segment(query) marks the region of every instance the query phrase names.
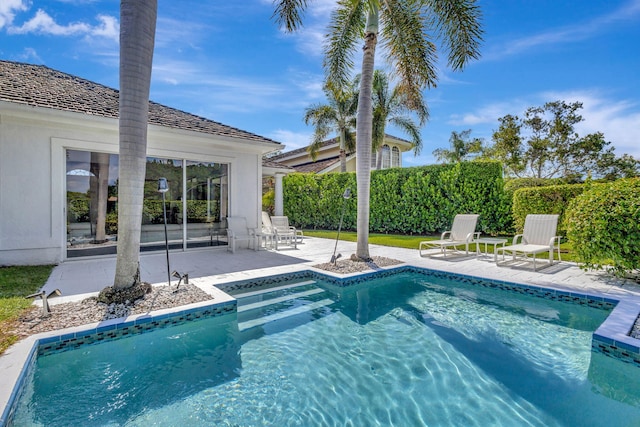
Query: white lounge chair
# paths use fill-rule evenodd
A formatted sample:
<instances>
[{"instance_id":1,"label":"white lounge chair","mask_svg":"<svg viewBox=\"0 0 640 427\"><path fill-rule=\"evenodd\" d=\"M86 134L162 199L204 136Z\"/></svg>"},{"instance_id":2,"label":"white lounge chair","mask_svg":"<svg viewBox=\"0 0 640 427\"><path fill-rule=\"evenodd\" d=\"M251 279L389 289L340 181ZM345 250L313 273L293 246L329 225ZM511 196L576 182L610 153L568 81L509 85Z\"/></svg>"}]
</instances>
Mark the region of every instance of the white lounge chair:
<instances>
[{"instance_id":1,"label":"white lounge chair","mask_svg":"<svg viewBox=\"0 0 640 427\"><path fill-rule=\"evenodd\" d=\"M467 256L469 253L469 245L474 242L480 233L475 231L477 220L479 215L475 214L457 214L454 218L451 230L442 233L440 240L424 241L420 242L419 247L420 256L424 256L422 251L438 248L443 256L446 257L448 248L452 248L453 251L457 251L458 246L465 245L465 249Z\"/></svg>"},{"instance_id":2,"label":"white lounge chair","mask_svg":"<svg viewBox=\"0 0 640 427\"><path fill-rule=\"evenodd\" d=\"M288 216L271 216L270 218L272 226L275 232L275 241L276 251L278 248L278 243L281 243L291 245L297 248L297 242L299 234L295 227L289 225Z\"/></svg>"},{"instance_id":3,"label":"white lounge chair","mask_svg":"<svg viewBox=\"0 0 640 427\"><path fill-rule=\"evenodd\" d=\"M228 249L233 253L235 253L237 243L239 242L246 241L249 248L253 247L254 250L258 250L259 246L257 239L257 235L256 230L247 227L246 217L227 217L227 223Z\"/></svg>"},{"instance_id":4,"label":"white lounge chair","mask_svg":"<svg viewBox=\"0 0 640 427\"><path fill-rule=\"evenodd\" d=\"M523 233L515 236L510 246L501 247L497 248L497 253L502 252L502 259L503 261L505 252L511 253L515 262L517 255L522 255L525 259L529 260L529 255L533 255L533 263L534 271L537 270L536 261L536 254L546 252L549 254L549 265L552 265L554 260L554 249L557 248L558 260L561 261L560 252L560 237L556 235L557 225L559 216L556 214L531 214L526 216Z\"/></svg>"},{"instance_id":5,"label":"white lounge chair","mask_svg":"<svg viewBox=\"0 0 640 427\"><path fill-rule=\"evenodd\" d=\"M296 236L296 240L301 243L302 243L304 235L303 231L299 230L295 227L290 225L289 221L287 216L271 216L271 220L273 225L279 230L283 231L288 230L294 232Z\"/></svg>"}]
</instances>

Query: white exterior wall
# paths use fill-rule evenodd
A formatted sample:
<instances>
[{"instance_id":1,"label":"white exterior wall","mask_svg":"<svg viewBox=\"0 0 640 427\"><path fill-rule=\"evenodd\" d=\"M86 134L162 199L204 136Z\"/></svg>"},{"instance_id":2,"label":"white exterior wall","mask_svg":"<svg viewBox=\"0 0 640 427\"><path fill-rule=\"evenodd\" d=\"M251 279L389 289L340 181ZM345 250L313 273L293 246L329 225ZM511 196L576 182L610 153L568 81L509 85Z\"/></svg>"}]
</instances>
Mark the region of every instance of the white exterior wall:
<instances>
[{"instance_id":1,"label":"white exterior wall","mask_svg":"<svg viewBox=\"0 0 640 427\"><path fill-rule=\"evenodd\" d=\"M31 265L62 262L66 256L66 168L65 149L118 153L118 120L50 109L29 107L0 101L0 265ZM200 133L150 126L148 136L147 156L180 158L229 164L229 215L246 216L249 227L257 227L261 208L261 153L273 150L273 144L219 137Z\"/></svg>"}]
</instances>

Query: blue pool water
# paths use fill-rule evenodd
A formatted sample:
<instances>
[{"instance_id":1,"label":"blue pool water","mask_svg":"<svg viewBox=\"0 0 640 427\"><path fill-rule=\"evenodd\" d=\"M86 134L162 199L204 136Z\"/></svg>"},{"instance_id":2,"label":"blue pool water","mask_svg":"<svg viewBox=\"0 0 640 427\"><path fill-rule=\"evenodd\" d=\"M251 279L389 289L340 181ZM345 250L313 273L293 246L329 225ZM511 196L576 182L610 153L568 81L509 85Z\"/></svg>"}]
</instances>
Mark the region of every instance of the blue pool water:
<instances>
[{"instance_id":1,"label":"blue pool water","mask_svg":"<svg viewBox=\"0 0 640 427\"><path fill-rule=\"evenodd\" d=\"M110 342L38 357L14 415L14 425L82 426L201 426L222 425L245 426L525 426L632 426L640 424L640 368L591 351L591 334L608 315L607 311L517 294L420 274L406 272L341 289L320 281L298 280L275 284L270 290L239 290L238 313L180 325Z\"/></svg>"}]
</instances>

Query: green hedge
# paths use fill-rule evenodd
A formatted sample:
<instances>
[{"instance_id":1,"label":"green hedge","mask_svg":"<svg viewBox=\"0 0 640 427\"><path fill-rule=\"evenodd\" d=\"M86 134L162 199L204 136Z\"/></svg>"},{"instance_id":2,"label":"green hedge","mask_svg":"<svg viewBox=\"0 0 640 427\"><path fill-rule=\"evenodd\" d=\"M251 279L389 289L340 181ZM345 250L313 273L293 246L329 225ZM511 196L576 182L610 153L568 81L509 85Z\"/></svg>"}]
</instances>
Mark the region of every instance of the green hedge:
<instances>
[{"instance_id":1,"label":"green hedge","mask_svg":"<svg viewBox=\"0 0 640 427\"><path fill-rule=\"evenodd\" d=\"M476 213L480 215L478 226L479 231L492 234L503 230L509 216L508 203L503 190L502 168L498 162L464 162L452 165L437 165L409 168L396 168L372 172L370 199L370 231L383 233L430 234L448 229L456 213ZM343 229L352 231L356 229L357 209L356 178L354 173L335 173L326 175L304 174L290 174L283 181L285 213L293 224L301 228L337 229L344 203L346 207ZM347 186L351 188L354 197L344 202L342 194Z\"/></svg>"},{"instance_id":2,"label":"green hedge","mask_svg":"<svg viewBox=\"0 0 640 427\"><path fill-rule=\"evenodd\" d=\"M582 194L574 199L569 209L565 220L568 234L579 261L583 263L583 268L596 269L609 269L613 273L619 276L624 276L630 273L637 273L640 268L640 178L619 180L609 184L593 185Z\"/></svg>"},{"instance_id":3,"label":"green hedge","mask_svg":"<svg viewBox=\"0 0 640 427\"><path fill-rule=\"evenodd\" d=\"M570 185L555 185L543 187L533 187L517 189L514 193L513 198L513 218L515 229L519 232L523 231L525 219L528 214L560 214L558 225L558 235L566 236L566 229L563 219L567 208L571 200L583 193L585 186L584 184L572 184Z\"/></svg>"}]
</instances>

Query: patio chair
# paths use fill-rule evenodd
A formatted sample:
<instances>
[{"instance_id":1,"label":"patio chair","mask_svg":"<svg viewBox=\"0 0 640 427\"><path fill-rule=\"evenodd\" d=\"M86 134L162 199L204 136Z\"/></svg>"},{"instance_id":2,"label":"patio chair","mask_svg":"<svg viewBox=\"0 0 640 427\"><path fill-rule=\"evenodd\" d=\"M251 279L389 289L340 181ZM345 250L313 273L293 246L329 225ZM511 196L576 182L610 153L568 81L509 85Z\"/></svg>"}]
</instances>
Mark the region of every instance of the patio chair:
<instances>
[{"instance_id":1,"label":"patio chair","mask_svg":"<svg viewBox=\"0 0 640 427\"><path fill-rule=\"evenodd\" d=\"M254 247L252 248L257 251L259 247L256 230L248 228L245 217L227 217L227 223L228 249L233 253L235 253L237 242L247 241L248 248Z\"/></svg>"},{"instance_id":2,"label":"patio chair","mask_svg":"<svg viewBox=\"0 0 640 427\"><path fill-rule=\"evenodd\" d=\"M515 236L510 246L501 247L497 248L498 253L502 251L502 259L503 261L505 252L511 253L514 261L519 254L529 261L529 256L533 254L533 263L534 271L537 271L536 260L536 254L548 251L549 257L549 265L552 265L554 260L554 249L557 249L558 257L558 261L561 261L560 250L560 237L556 235L559 214L531 214L526 216L523 233Z\"/></svg>"},{"instance_id":3,"label":"patio chair","mask_svg":"<svg viewBox=\"0 0 640 427\"><path fill-rule=\"evenodd\" d=\"M276 251L278 248L278 242L282 243L292 245L297 249L297 240L300 235L298 231L295 227L289 225L288 216L270 216L272 226L275 232L275 237Z\"/></svg>"},{"instance_id":4,"label":"patio chair","mask_svg":"<svg viewBox=\"0 0 640 427\"><path fill-rule=\"evenodd\" d=\"M258 241L261 246L263 241L266 249L273 246L276 241L276 232L273 226L269 215L267 211L262 211L262 227L258 237Z\"/></svg>"},{"instance_id":5,"label":"patio chair","mask_svg":"<svg viewBox=\"0 0 640 427\"><path fill-rule=\"evenodd\" d=\"M436 248L440 249L440 253L445 257L447 256L447 250L449 247L453 251L457 251L459 246L464 245L466 254L469 255L469 245L474 242L480 233L475 231L477 220L479 215L475 214L457 214L454 218L451 230L442 233L440 240L424 241L420 242L419 247L419 251L421 258L423 255L423 250L426 251Z\"/></svg>"}]
</instances>

